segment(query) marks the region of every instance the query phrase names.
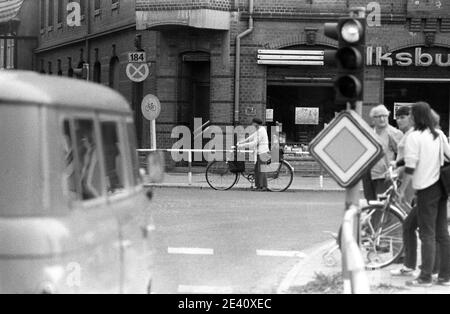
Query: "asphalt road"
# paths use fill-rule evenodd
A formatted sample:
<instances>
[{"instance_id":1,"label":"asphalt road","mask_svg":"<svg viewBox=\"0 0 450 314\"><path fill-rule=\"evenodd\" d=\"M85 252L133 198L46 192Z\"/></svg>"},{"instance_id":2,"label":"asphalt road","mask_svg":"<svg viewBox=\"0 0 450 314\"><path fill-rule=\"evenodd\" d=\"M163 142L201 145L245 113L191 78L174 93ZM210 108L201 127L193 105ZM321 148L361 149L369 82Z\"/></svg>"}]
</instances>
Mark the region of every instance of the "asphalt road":
<instances>
[{"instance_id":1,"label":"asphalt road","mask_svg":"<svg viewBox=\"0 0 450 314\"><path fill-rule=\"evenodd\" d=\"M343 214L343 194L336 192L303 192L282 194L232 191L228 192L163 188L157 188L153 203L156 230L155 235L155 274L153 286L153 293L275 293L278 287L288 273L301 259L305 250L330 239L324 231L337 231Z\"/></svg>"}]
</instances>

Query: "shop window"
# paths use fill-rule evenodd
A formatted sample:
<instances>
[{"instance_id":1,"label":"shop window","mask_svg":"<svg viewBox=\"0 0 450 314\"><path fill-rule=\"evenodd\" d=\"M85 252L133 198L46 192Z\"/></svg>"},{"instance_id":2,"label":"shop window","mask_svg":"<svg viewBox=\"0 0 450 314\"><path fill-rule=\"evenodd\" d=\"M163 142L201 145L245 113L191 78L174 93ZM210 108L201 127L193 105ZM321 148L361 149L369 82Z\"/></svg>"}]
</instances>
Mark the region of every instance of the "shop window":
<instances>
[{"instance_id":1,"label":"shop window","mask_svg":"<svg viewBox=\"0 0 450 314\"><path fill-rule=\"evenodd\" d=\"M65 160L65 169L63 187L70 201L87 201L95 199L102 195L102 183L101 172L98 155L98 146L96 142L95 129L94 121L90 119L79 119L72 122L69 120L64 121L63 128L64 141L63 145Z\"/></svg>"},{"instance_id":2,"label":"shop window","mask_svg":"<svg viewBox=\"0 0 450 314\"><path fill-rule=\"evenodd\" d=\"M124 163L124 155L121 149L122 145L121 144L120 135L117 122L101 122L101 129L103 144L104 161L106 173L106 178L107 192L111 194L117 193L124 189L125 185L124 170L125 170Z\"/></svg>"}]
</instances>

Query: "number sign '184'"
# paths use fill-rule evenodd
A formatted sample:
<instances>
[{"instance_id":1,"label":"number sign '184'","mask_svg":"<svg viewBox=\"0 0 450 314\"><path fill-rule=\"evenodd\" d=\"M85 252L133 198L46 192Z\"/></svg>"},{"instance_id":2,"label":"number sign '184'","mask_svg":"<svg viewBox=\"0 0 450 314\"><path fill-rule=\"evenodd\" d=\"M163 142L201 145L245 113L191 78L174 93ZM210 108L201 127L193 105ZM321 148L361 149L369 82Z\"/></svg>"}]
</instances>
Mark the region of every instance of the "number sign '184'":
<instances>
[{"instance_id":1,"label":"number sign '184'","mask_svg":"<svg viewBox=\"0 0 450 314\"><path fill-rule=\"evenodd\" d=\"M146 57L146 53L144 52L132 52L128 54L129 63L145 63L147 62Z\"/></svg>"}]
</instances>

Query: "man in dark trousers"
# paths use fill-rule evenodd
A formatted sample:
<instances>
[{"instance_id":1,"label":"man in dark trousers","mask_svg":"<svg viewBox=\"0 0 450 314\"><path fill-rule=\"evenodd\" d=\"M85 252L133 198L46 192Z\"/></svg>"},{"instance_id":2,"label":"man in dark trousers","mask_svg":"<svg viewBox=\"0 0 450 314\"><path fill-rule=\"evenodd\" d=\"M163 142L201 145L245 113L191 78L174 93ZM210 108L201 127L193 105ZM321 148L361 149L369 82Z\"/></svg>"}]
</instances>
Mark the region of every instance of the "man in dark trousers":
<instances>
[{"instance_id":1,"label":"man in dark trousers","mask_svg":"<svg viewBox=\"0 0 450 314\"><path fill-rule=\"evenodd\" d=\"M247 148L254 149L257 155L257 159L255 167L255 183L257 191L267 191L267 178L266 173L262 171L262 167L268 163L270 159L270 154L268 134L266 129L263 125L263 120L255 118L252 122L253 127L256 129L256 132L242 142L238 143L238 148Z\"/></svg>"}]
</instances>

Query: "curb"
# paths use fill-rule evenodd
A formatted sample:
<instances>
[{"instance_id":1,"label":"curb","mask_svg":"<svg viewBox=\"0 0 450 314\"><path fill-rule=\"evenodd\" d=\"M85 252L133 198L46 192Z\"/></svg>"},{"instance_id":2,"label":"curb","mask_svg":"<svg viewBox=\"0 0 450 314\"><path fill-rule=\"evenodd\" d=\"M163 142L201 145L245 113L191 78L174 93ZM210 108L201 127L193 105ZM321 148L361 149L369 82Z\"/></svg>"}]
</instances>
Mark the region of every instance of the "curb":
<instances>
[{"instance_id":1,"label":"curb","mask_svg":"<svg viewBox=\"0 0 450 314\"><path fill-rule=\"evenodd\" d=\"M211 187L190 185L176 184L173 185L169 184L144 184L144 188L156 188L160 189L164 188L179 189L204 190L214 191ZM336 188L337 189L323 189L317 188L319 189L307 188L291 188L284 192L285 193L310 192L327 192L340 193L345 192L345 190ZM250 188L236 187L238 188L233 188L228 191L250 191Z\"/></svg>"}]
</instances>

